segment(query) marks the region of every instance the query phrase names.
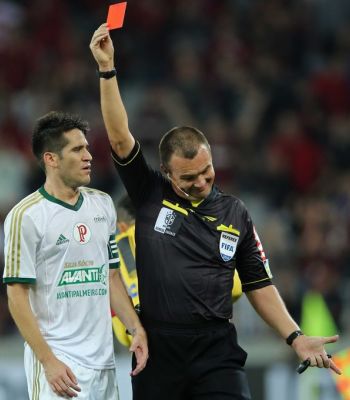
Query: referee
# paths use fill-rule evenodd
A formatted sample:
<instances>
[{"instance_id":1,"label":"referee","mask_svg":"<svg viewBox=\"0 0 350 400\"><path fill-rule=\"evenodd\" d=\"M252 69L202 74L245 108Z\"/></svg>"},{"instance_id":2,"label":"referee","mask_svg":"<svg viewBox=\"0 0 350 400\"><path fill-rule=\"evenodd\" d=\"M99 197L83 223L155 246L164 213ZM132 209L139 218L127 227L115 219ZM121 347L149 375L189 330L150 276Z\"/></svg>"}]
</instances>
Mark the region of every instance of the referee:
<instances>
[{"instance_id":1,"label":"referee","mask_svg":"<svg viewBox=\"0 0 350 400\"><path fill-rule=\"evenodd\" d=\"M138 285L135 258L135 210L129 196L125 195L117 201L117 224L119 232L116 236L116 240L118 247L120 259L120 268L121 274L127 288L131 300L136 308L139 306ZM113 329L116 337L121 344L128 347L131 345L132 338L127 332L126 328L115 313L112 311L113 319L112 317ZM231 295L233 302L237 301L242 295L242 286L237 271L234 272L233 287Z\"/></svg>"},{"instance_id":2,"label":"referee","mask_svg":"<svg viewBox=\"0 0 350 400\"><path fill-rule=\"evenodd\" d=\"M301 360L310 360L310 365L340 371L326 353L324 344L337 341L338 337L306 337L288 313L271 279L271 275L265 253L248 212L242 202L234 196L222 193L214 184L215 173L213 168L210 147L204 135L197 129L190 127L174 128L164 135L159 146L161 173L150 168L144 159L140 145L131 134L128 127L128 118L119 93L114 66L114 49L106 24L102 24L93 35L90 48L99 67L102 113L113 152L113 160L136 210L136 256L142 321L148 334L150 359L144 371L132 379L134 400L223 400L227 399L246 400L251 398L244 369L247 354L238 344L234 325L229 323L232 313L231 291L234 269L238 270L244 292L259 315L292 346Z\"/></svg>"}]
</instances>

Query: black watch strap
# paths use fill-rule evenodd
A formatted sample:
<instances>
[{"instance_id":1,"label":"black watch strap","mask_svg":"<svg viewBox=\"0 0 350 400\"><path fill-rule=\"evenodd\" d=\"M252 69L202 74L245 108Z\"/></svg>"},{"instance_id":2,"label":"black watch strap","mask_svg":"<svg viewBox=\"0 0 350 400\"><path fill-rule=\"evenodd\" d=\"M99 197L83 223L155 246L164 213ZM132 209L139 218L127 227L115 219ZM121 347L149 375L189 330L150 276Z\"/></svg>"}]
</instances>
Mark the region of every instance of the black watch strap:
<instances>
[{"instance_id":1,"label":"black watch strap","mask_svg":"<svg viewBox=\"0 0 350 400\"><path fill-rule=\"evenodd\" d=\"M113 77L117 75L116 70L114 67L112 70L108 71L101 71L97 70L97 74L99 78L107 79L111 79Z\"/></svg>"},{"instance_id":2,"label":"black watch strap","mask_svg":"<svg viewBox=\"0 0 350 400\"><path fill-rule=\"evenodd\" d=\"M297 330L293 332L286 338L286 342L288 345L292 345L293 341L298 337L304 334L303 333L301 330Z\"/></svg>"}]
</instances>

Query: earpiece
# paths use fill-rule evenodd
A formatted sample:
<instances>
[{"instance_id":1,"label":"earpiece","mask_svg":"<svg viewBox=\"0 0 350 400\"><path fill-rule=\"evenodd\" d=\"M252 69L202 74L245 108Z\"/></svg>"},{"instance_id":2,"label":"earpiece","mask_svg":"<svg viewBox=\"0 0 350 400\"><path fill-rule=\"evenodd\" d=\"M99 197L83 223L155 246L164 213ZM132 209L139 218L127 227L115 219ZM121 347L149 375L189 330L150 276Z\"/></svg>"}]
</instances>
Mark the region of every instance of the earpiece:
<instances>
[{"instance_id":1,"label":"earpiece","mask_svg":"<svg viewBox=\"0 0 350 400\"><path fill-rule=\"evenodd\" d=\"M190 197L190 195L177 185L170 176L170 174L171 173L167 172L166 173L167 178L171 181L173 185L187 197Z\"/></svg>"}]
</instances>

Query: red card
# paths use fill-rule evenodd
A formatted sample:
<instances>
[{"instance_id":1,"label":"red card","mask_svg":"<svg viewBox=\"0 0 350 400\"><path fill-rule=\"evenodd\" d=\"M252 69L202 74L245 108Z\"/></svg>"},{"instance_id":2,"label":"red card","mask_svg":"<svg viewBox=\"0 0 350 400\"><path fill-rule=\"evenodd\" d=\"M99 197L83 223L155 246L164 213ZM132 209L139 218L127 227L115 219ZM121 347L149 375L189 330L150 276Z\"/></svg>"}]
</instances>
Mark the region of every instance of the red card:
<instances>
[{"instance_id":1,"label":"red card","mask_svg":"<svg viewBox=\"0 0 350 400\"><path fill-rule=\"evenodd\" d=\"M121 28L123 25L127 2L121 2L123 3L119 3L111 5L109 7L107 19L108 28L109 30Z\"/></svg>"}]
</instances>

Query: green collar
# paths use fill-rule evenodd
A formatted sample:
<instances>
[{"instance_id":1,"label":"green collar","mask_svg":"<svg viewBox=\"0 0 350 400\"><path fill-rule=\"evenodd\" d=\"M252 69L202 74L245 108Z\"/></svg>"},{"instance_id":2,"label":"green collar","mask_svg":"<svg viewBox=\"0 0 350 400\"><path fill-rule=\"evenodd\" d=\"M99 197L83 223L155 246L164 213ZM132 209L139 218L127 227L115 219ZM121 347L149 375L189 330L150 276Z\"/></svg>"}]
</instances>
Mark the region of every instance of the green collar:
<instances>
[{"instance_id":1,"label":"green collar","mask_svg":"<svg viewBox=\"0 0 350 400\"><path fill-rule=\"evenodd\" d=\"M75 205L72 205L65 202L56 198L48 193L47 192L44 187L43 185L38 191L48 200L55 203L60 205L64 207L74 211L78 211L80 208L83 202L83 196L81 192L79 195L79 197Z\"/></svg>"}]
</instances>

